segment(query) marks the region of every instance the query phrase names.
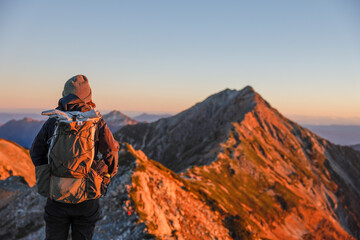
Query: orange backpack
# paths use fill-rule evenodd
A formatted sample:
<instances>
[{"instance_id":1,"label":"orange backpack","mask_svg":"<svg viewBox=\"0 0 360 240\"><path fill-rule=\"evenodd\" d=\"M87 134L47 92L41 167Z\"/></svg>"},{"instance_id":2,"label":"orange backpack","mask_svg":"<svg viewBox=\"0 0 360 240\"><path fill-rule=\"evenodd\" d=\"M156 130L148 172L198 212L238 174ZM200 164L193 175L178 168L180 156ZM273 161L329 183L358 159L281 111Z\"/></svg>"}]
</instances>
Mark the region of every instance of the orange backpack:
<instances>
[{"instance_id":1,"label":"orange backpack","mask_svg":"<svg viewBox=\"0 0 360 240\"><path fill-rule=\"evenodd\" d=\"M56 124L53 136L50 139L50 146L48 152L48 164L36 167L36 171L38 190L40 194L47 196L56 201L67 203L79 203L86 200L99 198L101 195L101 189L102 177L97 174L91 167L95 156L95 134L98 124L101 119L100 113L94 110L86 112L80 112L76 111L70 112L65 112L58 110L50 110L42 113L42 115L47 115L51 118L56 118Z\"/></svg>"}]
</instances>

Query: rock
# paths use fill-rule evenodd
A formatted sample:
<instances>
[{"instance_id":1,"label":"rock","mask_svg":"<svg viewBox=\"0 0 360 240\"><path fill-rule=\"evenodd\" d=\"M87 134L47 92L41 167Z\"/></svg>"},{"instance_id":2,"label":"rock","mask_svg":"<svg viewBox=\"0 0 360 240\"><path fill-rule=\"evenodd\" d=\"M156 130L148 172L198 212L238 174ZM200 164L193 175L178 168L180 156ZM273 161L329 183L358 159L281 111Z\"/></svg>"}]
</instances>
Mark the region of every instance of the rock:
<instances>
[{"instance_id":1,"label":"rock","mask_svg":"<svg viewBox=\"0 0 360 240\"><path fill-rule=\"evenodd\" d=\"M44 227L43 212L43 207L45 203L45 198L39 196L34 188L30 188L22 177L12 176L0 182L0 220L1 218L0 227L0 239L19 239L37 231Z\"/></svg>"}]
</instances>

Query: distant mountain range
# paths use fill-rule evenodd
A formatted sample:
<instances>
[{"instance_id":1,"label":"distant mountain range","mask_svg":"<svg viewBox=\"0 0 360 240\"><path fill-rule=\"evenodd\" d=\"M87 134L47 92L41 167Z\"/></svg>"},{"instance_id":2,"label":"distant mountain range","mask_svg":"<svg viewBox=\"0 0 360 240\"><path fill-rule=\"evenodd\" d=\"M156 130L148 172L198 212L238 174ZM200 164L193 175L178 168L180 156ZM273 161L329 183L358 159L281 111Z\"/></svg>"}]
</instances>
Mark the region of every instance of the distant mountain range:
<instances>
[{"instance_id":1,"label":"distant mountain range","mask_svg":"<svg viewBox=\"0 0 360 240\"><path fill-rule=\"evenodd\" d=\"M18 120L13 119L0 126L0 137L8 140L13 141L22 146L29 149L33 141L40 130L45 121L36 120L31 118L25 117L24 119ZM137 121L125 115L118 111L113 111L109 113L102 116L107 123L111 131L114 132L118 130L122 127L128 124L137 124Z\"/></svg>"},{"instance_id":2,"label":"distant mountain range","mask_svg":"<svg viewBox=\"0 0 360 240\"><path fill-rule=\"evenodd\" d=\"M46 120L46 117L43 116L39 114L31 113L8 113L0 112L0 126L5 123L11 120L20 120L24 118L31 118L37 120Z\"/></svg>"},{"instance_id":3,"label":"distant mountain range","mask_svg":"<svg viewBox=\"0 0 360 240\"><path fill-rule=\"evenodd\" d=\"M305 125L306 128L320 136L336 144L345 145L352 145L360 143L360 125Z\"/></svg>"},{"instance_id":4,"label":"distant mountain range","mask_svg":"<svg viewBox=\"0 0 360 240\"><path fill-rule=\"evenodd\" d=\"M150 114L144 113L135 117L134 118L136 121L141 122L154 122L162 118L166 118L172 116L169 114Z\"/></svg>"},{"instance_id":5,"label":"distant mountain range","mask_svg":"<svg viewBox=\"0 0 360 240\"><path fill-rule=\"evenodd\" d=\"M360 144L356 144L358 145L354 145L351 147L358 151L360 151Z\"/></svg>"},{"instance_id":6,"label":"distant mountain range","mask_svg":"<svg viewBox=\"0 0 360 240\"><path fill-rule=\"evenodd\" d=\"M17 120L12 120L0 126L0 138L2 138L13 141L26 148L30 148L33 141L45 121L33 120L35 119L27 118L23 118L25 119Z\"/></svg>"},{"instance_id":7,"label":"distant mountain range","mask_svg":"<svg viewBox=\"0 0 360 240\"><path fill-rule=\"evenodd\" d=\"M103 114L103 118L109 127L112 133L118 130L122 127L126 125L131 125L139 123L135 120L127 116L119 111L114 110L104 115Z\"/></svg>"}]
</instances>

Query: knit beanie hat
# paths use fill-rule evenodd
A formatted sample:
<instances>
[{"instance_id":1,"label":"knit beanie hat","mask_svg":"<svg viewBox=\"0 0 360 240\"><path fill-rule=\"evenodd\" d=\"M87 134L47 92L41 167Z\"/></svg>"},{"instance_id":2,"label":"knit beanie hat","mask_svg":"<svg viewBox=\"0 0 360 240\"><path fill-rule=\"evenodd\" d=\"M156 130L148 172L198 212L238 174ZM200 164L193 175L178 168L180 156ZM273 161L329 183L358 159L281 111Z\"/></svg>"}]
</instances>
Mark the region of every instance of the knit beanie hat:
<instances>
[{"instance_id":1,"label":"knit beanie hat","mask_svg":"<svg viewBox=\"0 0 360 240\"><path fill-rule=\"evenodd\" d=\"M62 96L64 97L70 94L73 94L80 98L80 99L86 103L90 102L92 101L91 96L92 98L92 94L90 86L86 77L87 76L81 75L76 75L68 80L65 84L63 92L62 91Z\"/></svg>"}]
</instances>

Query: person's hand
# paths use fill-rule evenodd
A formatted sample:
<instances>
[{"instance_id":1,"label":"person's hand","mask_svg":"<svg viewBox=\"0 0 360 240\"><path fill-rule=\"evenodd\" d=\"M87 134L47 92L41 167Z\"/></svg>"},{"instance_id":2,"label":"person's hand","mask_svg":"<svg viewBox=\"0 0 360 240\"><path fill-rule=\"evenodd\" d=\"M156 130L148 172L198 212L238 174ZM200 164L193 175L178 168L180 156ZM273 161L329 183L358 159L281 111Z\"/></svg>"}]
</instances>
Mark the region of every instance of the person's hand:
<instances>
[{"instance_id":1,"label":"person's hand","mask_svg":"<svg viewBox=\"0 0 360 240\"><path fill-rule=\"evenodd\" d=\"M110 179L111 181L110 176L110 175L111 174L107 173L103 175L103 184L108 185L110 184Z\"/></svg>"}]
</instances>

